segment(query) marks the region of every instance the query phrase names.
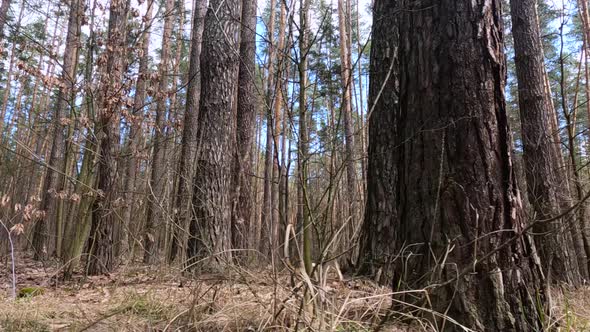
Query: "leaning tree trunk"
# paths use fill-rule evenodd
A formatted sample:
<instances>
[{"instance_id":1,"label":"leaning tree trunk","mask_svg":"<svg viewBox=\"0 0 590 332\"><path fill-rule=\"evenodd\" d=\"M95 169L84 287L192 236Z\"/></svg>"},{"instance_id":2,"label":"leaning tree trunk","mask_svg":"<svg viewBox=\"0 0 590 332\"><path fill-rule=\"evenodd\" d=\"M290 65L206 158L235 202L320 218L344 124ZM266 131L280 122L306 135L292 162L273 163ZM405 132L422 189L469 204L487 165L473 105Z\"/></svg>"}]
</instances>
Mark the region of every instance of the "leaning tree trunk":
<instances>
[{"instance_id":1,"label":"leaning tree trunk","mask_svg":"<svg viewBox=\"0 0 590 332\"><path fill-rule=\"evenodd\" d=\"M188 82L185 113L184 116L184 124L181 141L181 149L179 159L179 170L177 190L175 200L175 204L176 212L174 217L175 223L173 236L169 260L173 261L178 257L181 262L186 261L187 245L189 238L189 230L191 203L191 187L195 170L193 166L196 152L196 141L198 125L198 113L200 99L201 85L201 53L205 14L207 10L207 0L197 0L195 3L196 7L193 16L191 50L189 64Z\"/></svg>"},{"instance_id":2,"label":"leaning tree trunk","mask_svg":"<svg viewBox=\"0 0 590 332\"><path fill-rule=\"evenodd\" d=\"M376 126L387 125L394 129L395 141L394 159L388 161L397 180L397 190L391 225L383 229L364 228L370 232L390 231L389 240L395 244L395 253L399 253L393 268L395 290L428 289L428 296L394 296L394 301L409 301L422 307L432 305L432 309L446 314L466 326L479 331L532 331L541 329L539 311L544 309L544 282L533 242L526 233L520 196L517 188L510 155L511 145L504 97L505 69L500 0L431 0L418 3L394 1L395 5L404 5L404 9L395 16L381 17L390 23L381 27L389 32L399 31L399 108L390 109L394 123L380 122ZM380 198L379 193L371 192L380 203L392 196ZM456 329L447 321L440 329ZM396 96L393 92L387 105L394 105ZM384 6L377 1L376 8ZM395 43L388 52L394 52Z\"/></svg>"},{"instance_id":3,"label":"leaning tree trunk","mask_svg":"<svg viewBox=\"0 0 590 332\"><path fill-rule=\"evenodd\" d=\"M202 86L202 96L200 103L199 125L197 134L199 147L196 160L196 171L194 181L193 204L195 213L192 234L194 238L189 249L191 258L202 259L210 256L208 267L213 270L220 270L232 260L231 245L231 168L233 157L233 146L235 131L233 127L234 105L235 100L234 95L238 78L239 58L239 19L241 12L241 0L211 0L206 17L203 38L203 51L201 57L202 81L207 83Z\"/></svg>"},{"instance_id":4,"label":"leaning tree trunk","mask_svg":"<svg viewBox=\"0 0 590 332\"><path fill-rule=\"evenodd\" d=\"M243 0L241 33L239 79L237 113L237 149L235 155L233 167L234 195L232 225L232 245L234 249L250 249L249 236L252 223L254 199L252 189L252 167L250 154L254 140L254 128L256 117L256 106L258 102L256 92L256 67L255 63L256 49L256 0ZM245 257L245 253L237 252L236 256Z\"/></svg>"},{"instance_id":5,"label":"leaning tree trunk","mask_svg":"<svg viewBox=\"0 0 590 332\"><path fill-rule=\"evenodd\" d=\"M535 0L510 0L512 23L512 29L515 47L515 59L518 84L519 108L520 108L525 167L529 199L534 209L536 219L549 219L560 214L569 208L571 197L567 197L567 181L565 169L560 168L560 148L553 140L553 135L550 125L553 112L544 84L544 61ZM545 234L535 238L544 268L554 281L579 284L583 278L578 267L577 255L585 255L584 251L576 253L573 249L572 234L567 231L570 227L577 230L577 221L567 217L549 222L541 222L536 224L534 228L536 234ZM586 263L582 260L582 267L584 272Z\"/></svg>"}]
</instances>

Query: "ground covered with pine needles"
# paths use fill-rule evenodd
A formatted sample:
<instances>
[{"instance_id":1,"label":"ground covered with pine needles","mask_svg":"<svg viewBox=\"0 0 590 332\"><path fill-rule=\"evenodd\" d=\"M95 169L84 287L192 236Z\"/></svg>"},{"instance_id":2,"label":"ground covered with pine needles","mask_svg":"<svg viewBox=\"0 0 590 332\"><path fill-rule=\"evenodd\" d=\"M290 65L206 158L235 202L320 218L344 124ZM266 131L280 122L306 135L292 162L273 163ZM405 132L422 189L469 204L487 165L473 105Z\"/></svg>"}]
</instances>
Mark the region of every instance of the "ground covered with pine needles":
<instances>
[{"instance_id":1,"label":"ground covered with pine needles","mask_svg":"<svg viewBox=\"0 0 590 332\"><path fill-rule=\"evenodd\" d=\"M203 274L191 276L174 269L149 267L138 264L121 267L110 276L84 277L80 272L72 281L64 282L60 280L60 266L56 263L51 264L35 262L26 255L19 255L17 262L18 299L11 299L11 278L9 260L5 259L0 263L0 331L304 331L435 331L436 327L421 317L424 309L411 309L396 315L391 314L391 290L364 279L347 278L342 282L333 274L321 285L314 285L313 298L315 309L303 306L305 282L294 280L288 272L275 269L252 270L233 268L223 275ZM562 331L579 331L590 330L590 287L582 289L554 289L552 299L553 317L548 318L548 326L559 326Z\"/></svg>"}]
</instances>

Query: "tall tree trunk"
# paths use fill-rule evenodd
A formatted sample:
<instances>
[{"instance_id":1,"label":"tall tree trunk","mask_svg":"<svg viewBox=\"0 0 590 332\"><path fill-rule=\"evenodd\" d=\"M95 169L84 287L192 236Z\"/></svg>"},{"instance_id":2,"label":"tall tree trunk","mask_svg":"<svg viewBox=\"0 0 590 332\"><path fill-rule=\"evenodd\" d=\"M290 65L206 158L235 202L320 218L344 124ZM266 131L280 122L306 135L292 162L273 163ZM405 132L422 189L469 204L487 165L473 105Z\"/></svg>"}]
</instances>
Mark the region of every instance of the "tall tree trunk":
<instances>
[{"instance_id":1,"label":"tall tree trunk","mask_svg":"<svg viewBox=\"0 0 590 332\"><path fill-rule=\"evenodd\" d=\"M207 83L202 86L202 97L200 101L200 108L198 132L199 151L197 155L196 170L194 181L193 204L195 213L192 234L194 240L189 246L190 258L210 258L207 266L213 270L219 270L231 262L231 201L230 194L235 128L233 128L235 94L239 65L239 19L241 12L241 0L211 0L206 16L203 37L203 51L201 57L202 80Z\"/></svg>"},{"instance_id":2,"label":"tall tree trunk","mask_svg":"<svg viewBox=\"0 0 590 332\"><path fill-rule=\"evenodd\" d=\"M34 259L44 259L46 255L47 223L55 217L56 229L58 233L56 246L58 253L61 253L61 236L63 232L63 223L54 215L56 204L65 185L65 178L63 174L64 166L65 135L62 117L66 117L67 108L72 105L75 97L76 72L81 31L81 18L83 9L78 0L71 0L70 9L61 78L63 84L59 89L52 121L54 128L50 155L44 183L43 195L40 205L45 214L43 218L36 223L33 238Z\"/></svg>"},{"instance_id":3,"label":"tall tree trunk","mask_svg":"<svg viewBox=\"0 0 590 332\"><path fill-rule=\"evenodd\" d=\"M373 12L372 42L371 47L369 91L368 100L369 111L367 116L368 128L367 200L361 239L358 265L362 274L374 276L377 280L386 283L393 282L392 265L395 258L395 243L391 240L396 231L395 226L398 217L396 208L398 179L396 164L396 146L397 124L399 120L399 84L398 63L399 33L396 13L399 1L376 1Z\"/></svg>"},{"instance_id":4,"label":"tall tree trunk","mask_svg":"<svg viewBox=\"0 0 590 332\"><path fill-rule=\"evenodd\" d=\"M148 66L149 56L149 44L151 32L152 19L152 15L154 4L153 0L147 2L147 10L145 16L144 22L147 22L142 34L141 45L141 55L139 61L138 77L136 82L133 109L133 113L129 120L130 124L130 129L127 140L127 152L128 156L124 182L125 205L123 211L123 227L121 239L121 256L123 260L129 259L129 251L131 247L129 243L129 236L132 219L135 200L137 170L138 166L137 155L139 152L139 143L142 137L142 121L144 114L146 99L146 92L149 81L149 70Z\"/></svg>"},{"instance_id":5,"label":"tall tree trunk","mask_svg":"<svg viewBox=\"0 0 590 332\"><path fill-rule=\"evenodd\" d=\"M170 261L174 261L178 257L181 262L186 261L187 245L189 237L189 224L191 221L191 198L193 179L195 173L194 162L198 143L197 140L199 105L201 93L201 59L202 41L205 17L207 10L207 0L196 0L193 18L191 34L192 35L188 78L187 99L184 117L184 124L181 142L181 148L179 160L179 175L175 203L176 212L175 217L175 230L171 246Z\"/></svg>"},{"instance_id":6,"label":"tall tree trunk","mask_svg":"<svg viewBox=\"0 0 590 332\"><path fill-rule=\"evenodd\" d=\"M284 137L285 129L281 130L281 127L284 122L285 110L281 111L284 107L283 94L285 62L284 54L289 51L285 49L286 15L285 5L281 0L280 6L278 38L275 58L277 62L275 79L273 111L274 117L273 142L273 174L271 195L271 199L273 208L272 213L273 224L272 231L274 235L274 241L273 248L277 249L285 229L286 224L282 222L285 211L282 210L283 204L281 204L282 179L284 174L285 164L279 153L281 146L279 142L280 134Z\"/></svg>"},{"instance_id":7,"label":"tall tree trunk","mask_svg":"<svg viewBox=\"0 0 590 332\"><path fill-rule=\"evenodd\" d=\"M299 127L298 152L299 174L298 203L300 211L300 222L303 232L303 265L307 273L311 274L313 269L312 262L312 226L310 204L308 200L308 195L307 188L308 182L309 140L307 126L307 98L306 94L307 90L307 69L308 65L307 55L309 50L308 37L309 12L310 0L300 0L300 26L299 49L300 58L298 66L299 82Z\"/></svg>"},{"instance_id":8,"label":"tall tree trunk","mask_svg":"<svg viewBox=\"0 0 590 332\"><path fill-rule=\"evenodd\" d=\"M170 42L172 31L174 4L174 0L166 0L165 5L161 55L161 61L159 67L159 81L156 99L157 97L156 115L153 140L153 148L151 174L149 182L149 192L147 204L147 210L144 239L144 255L143 259L144 263L154 263L157 257L158 250L157 235L156 233L162 221L164 209L164 196L166 177L164 176L165 170L164 149L165 127L164 129L168 101L169 79L169 64Z\"/></svg>"},{"instance_id":9,"label":"tall tree trunk","mask_svg":"<svg viewBox=\"0 0 590 332\"><path fill-rule=\"evenodd\" d=\"M256 0L243 0L242 9L242 18L240 48L240 57L237 118L237 147L233 167L234 185L235 191L233 204L232 231L232 245L234 249L250 249L249 236L253 218L252 208L255 202L252 190L252 159L250 155L254 141L254 134L256 115L256 107L258 103L256 91L256 67L255 63L256 49ZM245 257L245 253L237 252L236 256Z\"/></svg>"},{"instance_id":10,"label":"tall tree trunk","mask_svg":"<svg viewBox=\"0 0 590 332\"><path fill-rule=\"evenodd\" d=\"M397 17L378 16L390 23L381 27L389 33L399 27L399 42L391 46L389 53L399 46L399 107L391 107L387 115L392 121L377 122L376 126L387 125L394 131L396 146L393 157L388 161L397 180L392 225L379 229L365 227L366 231L375 233L387 230L389 237L384 239L394 243L396 252L401 254L394 264L394 290L404 290L429 288L429 297L395 296L393 300L410 301L420 306L429 300L434 311L443 312L469 328L490 331L532 331L541 329L540 310L544 310L544 279L533 242L526 233L523 211L510 156L511 144L504 98L505 70L500 0L445 0L421 2L418 6L394 0L393 6L405 5ZM391 197L381 197L373 188L368 196L375 195L377 202L386 203ZM395 104L397 97L393 93L390 100L375 107ZM393 1L378 0L374 8L387 8L381 6ZM440 329L455 330L448 320ZM371 168L379 165L370 160ZM387 172L387 165L378 171ZM385 83L374 80L376 86Z\"/></svg>"},{"instance_id":11,"label":"tall tree trunk","mask_svg":"<svg viewBox=\"0 0 590 332\"><path fill-rule=\"evenodd\" d=\"M511 0L512 29L515 47L515 59L518 84L519 108L520 108L525 167L529 200L534 208L536 220L549 219L559 215L570 207L571 198L567 198L567 180L564 169L560 168L559 146L555 144L550 124L553 113L544 83L544 61L535 0ZM576 224L566 217L549 222L537 223L534 228L536 234L545 234L535 238L544 268L554 281L575 284L580 284L582 279L576 255L585 255L584 251L577 254L573 249L571 234L567 230Z\"/></svg>"},{"instance_id":12,"label":"tall tree trunk","mask_svg":"<svg viewBox=\"0 0 590 332\"><path fill-rule=\"evenodd\" d=\"M119 143L118 118L119 109L122 104L124 89L122 85L125 42L128 0L111 0L109 11L108 35L105 66L109 69L102 74L100 85L101 101L98 112L98 167L97 182L98 196L93 203L92 220L89 243L89 253L87 271L88 275L98 275L108 273L113 270L115 261L113 254L114 245L113 234L115 219L113 202L116 198L116 185L118 176L117 167L117 148Z\"/></svg>"},{"instance_id":13,"label":"tall tree trunk","mask_svg":"<svg viewBox=\"0 0 590 332\"><path fill-rule=\"evenodd\" d=\"M267 36L269 44L268 48L267 71L267 80L266 95L264 109L266 113L266 127L264 177L264 186L262 206L261 236L260 251L265 258L269 257L273 249L274 235L272 232L274 219L273 218L272 184L273 172L273 131L274 127L273 114L273 103L276 102L274 94L274 70L276 47L274 43L275 18L276 12L276 0L270 0L270 12L268 26Z\"/></svg>"},{"instance_id":14,"label":"tall tree trunk","mask_svg":"<svg viewBox=\"0 0 590 332\"><path fill-rule=\"evenodd\" d=\"M76 213L71 213L68 224L66 222L66 233L67 245L64 249L64 259L65 265L63 269L64 279L68 280L71 276L74 268L78 266L84 246L87 240L92 221L92 209L96 194L94 191L96 178L95 173L96 145L95 104L99 101L94 99L91 91L85 90L85 110L89 123L85 126L87 130L83 145L83 154L82 161L75 188L75 193L80 199L78 204ZM84 86L89 87L92 80L94 69L94 56L96 45L96 35L94 29L94 15L98 1L94 1L90 13L90 30L89 37L87 41L84 77ZM75 215L77 222L73 222Z\"/></svg>"},{"instance_id":15,"label":"tall tree trunk","mask_svg":"<svg viewBox=\"0 0 590 332\"><path fill-rule=\"evenodd\" d=\"M350 34L347 28L345 13L349 11L344 5L344 0L338 0L339 33L340 35L340 52L342 84L342 88L341 111L343 115L345 143L345 162L347 181L347 196L349 203L349 219L343 221L348 223L347 228L345 241L349 241L352 239L357 223L360 208L358 202L356 163L354 153L355 150L354 127L352 115L351 89L353 84L352 75L352 66L350 56L351 55L349 38Z\"/></svg>"}]
</instances>

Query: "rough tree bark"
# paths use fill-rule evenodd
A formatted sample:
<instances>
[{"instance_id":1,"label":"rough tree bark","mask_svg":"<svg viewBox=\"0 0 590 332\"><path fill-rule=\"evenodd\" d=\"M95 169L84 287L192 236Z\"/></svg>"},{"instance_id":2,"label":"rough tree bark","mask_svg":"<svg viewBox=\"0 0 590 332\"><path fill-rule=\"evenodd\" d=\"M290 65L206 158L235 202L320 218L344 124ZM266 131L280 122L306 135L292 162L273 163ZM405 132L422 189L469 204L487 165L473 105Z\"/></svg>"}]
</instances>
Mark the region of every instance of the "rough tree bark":
<instances>
[{"instance_id":1,"label":"rough tree bark","mask_svg":"<svg viewBox=\"0 0 590 332\"><path fill-rule=\"evenodd\" d=\"M567 197L567 186L566 169L560 168L560 155L557 150L561 148L554 142L551 127L553 111L544 84L544 61L535 0L510 0L516 69L518 84L518 91L524 153L525 168L529 198L536 214L535 219L547 219L559 215L570 207L571 197ZM576 258L577 254L586 256L584 252L577 253L573 250L571 233L567 230L578 224L570 218L556 219L548 223L539 223L534 227L536 234L545 234L535 238L544 268L554 281L578 284L582 281Z\"/></svg>"},{"instance_id":2,"label":"rough tree bark","mask_svg":"<svg viewBox=\"0 0 590 332\"><path fill-rule=\"evenodd\" d=\"M399 32L397 26L396 2L386 1L376 1L373 10L373 18L369 89L368 138L367 198L359 255L360 273L374 276L377 280L386 283L392 283L392 265L395 255L394 243L391 238L395 231L397 191L396 146L396 135L399 112L398 95L399 91L398 82L398 66L397 61L399 42Z\"/></svg>"},{"instance_id":3,"label":"rough tree bark","mask_svg":"<svg viewBox=\"0 0 590 332\"><path fill-rule=\"evenodd\" d=\"M242 9L242 19L240 45L240 58L237 115L237 147L233 163L233 174L234 190L232 208L233 213L232 220L232 245L234 249L246 249L250 247L249 238L253 215L252 210L255 202L252 190L252 159L250 155L254 141L254 127L256 119L256 107L258 103L256 91L256 67L255 63L256 49L256 0L243 0ZM235 256L246 257L246 252L237 252Z\"/></svg>"},{"instance_id":4,"label":"rough tree bark","mask_svg":"<svg viewBox=\"0 0 590 332\"><path fill-rule=\"evenodd\" d=\"M196 171L194 181L193 204L195 213L194 220L194 240L189 243L190 258L212 258L206 262L211 270L222 270L224 265L230 263L232 258L231 247L231 173L233 156L235 128L233 126L234 95L237 83L239 63L239 19L241 12L241 0L212 0L206 15L201 58L202 80L208 84L202 85L202 97L200 101L200 108L198 134L199 150L197 154Z\"/></svg>"},{"instance_id":5,"label":"rough tree bark","mask_svg":"<svg viewBox=\"0 0 590 332\"><path fill-rule=\"evenodd\" d=\"M195 12L193 16L191 49L190 54L186 105L184 117L184 124L181 142L181 148L179 160L179 174L177 190L175 200L175 220L174 235L172 241L169 261L173 261L178 257L181 262L185 262L186 258L191 210L191 188L195 171L193 164L197 148L197 139L199 105L201 93L201 58L202 41L205 17L207 10L207 0L195 0Z\"/></svg>"},{"instance_id":6,"label":"rough tree bark","mask_svg":"<svg viewBox=\"0 0 590 332\"><path fill-rule=\"evenodd\" d=\"M391 232L386 240L394 242L395 252L400 254L393 266L394 290L429 289L428 299L434 310L445 313L467 327L489 331L532 331L542 329L538 310L544 309L544 281L534 243L528 235L520 233L525 227L520 197L513 172L510 151L511 144L504 98L505 70L500 0L433 0L418 2L377 0L376 8L384 6L378 2L393 2L404 7L397 13L399 20L383 16L390 24L386 31L391 32L395 24L399 29L399 113L391 118L396 123L381 123L395 128L395 159L389 161L397 179L393 223L384 229ZM425 306L426 297L394 296L394 300L418 302ZM454 330L448 321L441 329ZM370 233L384 230L370 228Z\"/></svg>"}]
</instances>

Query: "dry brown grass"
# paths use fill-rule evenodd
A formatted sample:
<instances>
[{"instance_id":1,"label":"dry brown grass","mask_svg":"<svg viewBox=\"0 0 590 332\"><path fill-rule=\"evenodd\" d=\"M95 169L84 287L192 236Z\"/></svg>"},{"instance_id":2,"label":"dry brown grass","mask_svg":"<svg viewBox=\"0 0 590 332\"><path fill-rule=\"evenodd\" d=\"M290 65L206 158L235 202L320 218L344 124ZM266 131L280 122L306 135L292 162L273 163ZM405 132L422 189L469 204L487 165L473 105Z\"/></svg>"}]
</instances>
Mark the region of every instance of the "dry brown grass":
<instances>
[{"instance_id":1,"label":"dry brown grass","mask_svg":"<svg viewBox=\"0 0 590 332\"><path fill-rule=\"evenodd\" d=\"M404 312L412 327L394 319L382 324L391 307L390 289L376 285L370 281L361 279L340 282L335 275L328 278L323 287L314 285L309 301L313 302L313 308L303 305L305 297L302 282L293 287L288 273L276 274L269 270L246 270L234 268L223 275L182 276L178 271L166 268L149 268L142 266L128 266L107 277L78 278L70 283L55 283L56 266L43 268L31 261L19 267L19 287L42 286L45 291L40 295L14 300L9 298L7 274L0 274L0 331L297 331L393 331L436 331L427 321L411 316L412 309ZM563 331L590 331L590 289L554 290L552 327L558 326Z\"/></svg>"}]
</instances>

